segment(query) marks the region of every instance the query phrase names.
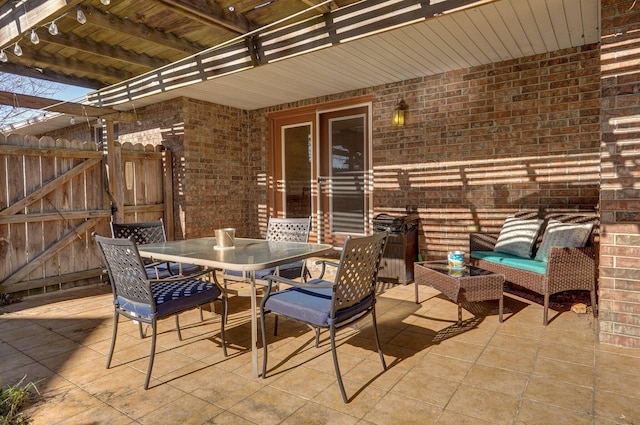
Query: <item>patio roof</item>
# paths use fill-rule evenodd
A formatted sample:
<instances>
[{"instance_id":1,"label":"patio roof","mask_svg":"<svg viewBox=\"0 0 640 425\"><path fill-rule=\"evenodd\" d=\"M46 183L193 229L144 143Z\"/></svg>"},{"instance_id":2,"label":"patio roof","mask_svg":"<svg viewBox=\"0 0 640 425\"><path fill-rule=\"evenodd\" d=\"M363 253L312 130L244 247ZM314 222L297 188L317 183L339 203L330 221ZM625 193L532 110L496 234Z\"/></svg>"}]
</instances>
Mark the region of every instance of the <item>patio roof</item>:
<instances>
[{"instance_id":1,"label":"patio roof","mask_svg":"<svg viewBox=\"0 0 640 425\"><path fill-rule=\"evenodd\" d=\"M101 0L82 1L44 0L17 3L0 0L0 43L9 59L0 65L0 71L32 76L99 89L88 96L90 103L124 111L182 96L249 110L508 60L599 42L599 0L446 0L421 2L416 0L367 1L355 3L351 0L318 2L314 0L241 1L189 2L180 0L114 1L105 6ZM63 117L56 121L41 122L29 130L36 134L67 126L69 118ZM41 42L33 45L29 40L32 28L36 30ZM60 32L53 37L47 30L55 20ZM12 53L16 43L20 43L23 53L19 58ZM84 12L86 23L80 24L76 18L78 9Z\"/></svg>"}]
</instances>

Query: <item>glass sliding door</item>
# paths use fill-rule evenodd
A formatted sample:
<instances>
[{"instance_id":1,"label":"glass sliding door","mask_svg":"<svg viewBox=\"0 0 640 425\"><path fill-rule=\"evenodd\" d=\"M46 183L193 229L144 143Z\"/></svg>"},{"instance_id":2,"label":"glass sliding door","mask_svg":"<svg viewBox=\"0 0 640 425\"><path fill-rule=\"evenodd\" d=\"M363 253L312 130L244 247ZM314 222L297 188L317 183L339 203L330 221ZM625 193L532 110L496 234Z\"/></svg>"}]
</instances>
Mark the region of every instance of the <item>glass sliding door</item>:
<instances>
[{"instance_id":1,"label":"glass sliding door","mask_svg":"<svg viewBox=\"0 0 640 425\"><path fill-rule=\"evenodd\" d=\"M371 123L370 104L360 103L356 106L343 106L329 110L320 109L284 112L271 119L272 160L270 164L271 183L270 200L270 215L290 218L311 216L313 220L310 239L340 246L347 235L361 236L370 233L372 178L370 129Z\"/></svg>"},{"instance_id":2,"label":"glass sliding door","mask_svg":"<svg viewBox=\"0 0 640 425\"><path fill-rule=\"evenodd\" d=\"M346 235L366 235L368 230L370 183L370 165L368 111L367 106L323 113L319 115L320 130L319 167L320 173L318 177L320 201L320 212L319 216L323 218L321 231L325 242L341 244Z\"/></svg>"}]
</instances>

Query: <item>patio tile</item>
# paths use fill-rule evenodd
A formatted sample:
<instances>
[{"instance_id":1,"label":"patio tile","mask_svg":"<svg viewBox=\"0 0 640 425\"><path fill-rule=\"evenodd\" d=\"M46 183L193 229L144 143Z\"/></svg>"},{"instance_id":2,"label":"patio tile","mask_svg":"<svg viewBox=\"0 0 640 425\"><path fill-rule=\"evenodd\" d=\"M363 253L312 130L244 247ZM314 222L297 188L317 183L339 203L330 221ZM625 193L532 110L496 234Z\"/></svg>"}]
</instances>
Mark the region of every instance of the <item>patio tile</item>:
<instances>
[{"instance_id":1,"label":"patio tile","mask_svg":"<svg viewBox=\"0 0 640 425\"><path fill-rule=\"evenodd\" d=\"M524 373L530 373L533 369L536 357L536 352L524 353L520 352L520 353L504 349L488 346L485 349L475 363L480 364L504 369Z\"/></svg>"},{"instance_id":2,"label":"patio tile","mask_svg":"<svg viewBox=\"0 0 640 425\"><path fill-rule=\"evenodd\" d=\"M502 392L497 392L463 384L453 396L447 407L447 409L495 424L511 424L516 416L519 405L519 397L508 395Z\"/></svg>"},{"instance_id":3,"label":"patio tile","mask_svg":"<svg viewBox=\"0 0 640 425\"><path fill-rule=\"evenodd\" d=\"M469 373L464 379L463 384L502 393L509 395L520 397L523 392L528 380L528 375L521 373L484 365L475 364Z\"/></svg>"},{"instance_id":4,"label":"patio tile","mask_svg":"<svg viewBox=\"0 0 640 425\"><path fill-rule=\"evenodd\" d=\"M123 425L136 424L138 423L116 409L106 404L102 404L102 405L89 409L77 415L65 419L59 423L66 425L91 425L95 424L106 425Z\"/></svg>"},{"instance_id":5,"label":"patio tile","mask_svg":"<svg viewBox=\"0 0 640 425\"><path fill-rule=\"evenodd\" d=\"M353 417L347 414L330 409L324 406L312 403L308 403L280 423L288 425L297 425L301 424L310 425L333 424L348 425L360 423L358 418Z\"/></svg>"},{"instance_id":6,"label":"patio tile","mask_svg":"<svg viewBox=\"0 0 640 425\"><path fill-rule=\"evenodd\" d=\"M458 341L457 339L451 338L451 339L443 341L435 345L430 349L430 353L455 358L466 361L473 362L479 357L485 346Z\"/></svg>"},{"instance_id":7,"label":"patio tile","mask_svg":"<svg viewBox=\"0 0 640 425\"><path fill-rule=\"evenodd\" d=\"M178 401L183 398L184 393L169 385L155 385L151 384L149 390L144 390L141 386L137 388L132 386L129 391L115 396L108 401L110 405L132 418L137 420L149 414L167 406L167 404L176 403L173 408L176 409ZM168 422L173 422L171 418L174 415L167 417Z\"/></svg>"},{"instance_id":8,"label":"patio tile","mask_svg":"<svg viewBox=\"0 0 640 425\"><path fill-rule=\"evenodd\" d=\"M200 373L193 376L187 376L173 381L171 385L224 409L228 409L245 399L266 388L266 385L259 379L243 377L236 374L219 370L205 370L204 373ZM246 365L251 364L247 361Z\"/></svg>"},{"instance_id":9,"label":"patio tile","mask_svg":"<svg viewBox=\"0 0 640 425\"><path fill-rule=\"evenodd\" d=\"M404 397L435 405L444 408L460 385L458 382L432 376L415 368L408 373L392 388L390 392Z\"/></svg>"},{"instance_id":10,"label":"patio tile","mask_svg":"<svg viewBox=\"0 0 640 425\"><path fill-rule=\"evenodd\" d=\"M298 396L307 399L312 399L331 385L336 380L335 375L330 375L326 373L302 366L290 370L280 375L275 375L269 385L275 388Z\"/></svg>"},{"instance_id":11,"label":"patio tile","mask_svg":"<svg viewBox=\"0 0 640 425\"><path fill-rule=\"evenodd\" d=\"M29 416L34 424L51 424L66 423L67 420L90 409L104 406L104 404L86 392L79 388L71 386L48 392L46 396L40 399L40 401L25 410L25 414Z\"/></svg>"},{"instance_id":12,"label":"patio tile","mask_svg":"<svg viewBox=\"0 0 640 425\"><path fill-rule=\"evenodd\" d=\"M264 387L259 391L254 393L233 406L228 410L231 412L250 421L264 425L279 424L300 408L306 403L304 399L281 390L269 387Z\"/></svg>"},{"instance_id":13,"label":"patio tile","mask_svg":"<svg viewBox=\"0 0 640 425\"><path fill-rule=\"evenodd\" d=\"M612 421L619 424L632 425L637 424L640 419L640 398L629 397L623 394L603 391L596 391L595 396L595 415L600 418Z\"/></svg>"},{"instance_id":14,"label":"patio tile","mask_svg":"<svg viewBox=\"0 0 640 425\"><path fill-rule=\"evenodd\" d=\"M439 417L435 423L437 425L493 425L493 422L484 421L480 419L457 412L449 410L444 410Z\"/></svg>"},{"instance_id":15,"label":"patio tile","mask_svg":"<svg viewBox=\"0 0 640 425\"><path fill-rule=\"evenodd\" d=\"M540 377L532 377L529 382L523 396L526 399L551 405L573 411L582 414L593 414L593 389L586 387L563 382L557 382L552 379L548 379Z\"/></svg>"},{"instance_id":16,"label":"patio tile","mask_svg":"<svg viewBox=\"0 0 640 425\"><path fill-rule=\"evenodd\" d=\"M530 400L523 400L522 404L515 422L516 425L544 425L553 424L574 425L593 425L593 417L588 414L581 414L544 403L535 402Z\"/></svg>"},{"instance_id":17,"label":"patio tile","mask_svg":"<svg viewBox=\"0 0 640 425\"><path fill-rule=\"evenodd\" d=\"M384 425L388 424L401 425L405 424L412 425L418 422L423 423L434 423L442 409L431 404L421 402L403 397L393 393L387 393L373 408L370 412L365 415L364 419L375 424Z\"/></svg>"},{"instance_id":18,"label":"patio tile","mask_svg":"<svg viewBox=\"0 0 640 425\"><path fill-rule=\"evenodd\" d=\"M281 320L279 335L268 334L270 371L267 379L254 378L250 364L248 298L235 299L229 323L229 357L224 357L219 343L219 318L207 312L202 323L196 310L180 315L183 341L177 339L174 320L162 322L150 390L143 391L151 338L139 339L137 326L121 319L112 368L104 368L112 331L111 295L102 288L79 291L80 299L56 293L8 306L13 312L0 317L0 380L36 380L42 397L28 409L33 425L50 424L209 423L215 424L338 423L366 425L394 423L477 424L633 424L640 418L640 390L636 384L640 367L640 351L597 344L592 318L565 311L546 327L541 324L542 308L516 299L509 301L517 312L500 325L494 315L474 317L467 311L464 327L456 327L456 305L436 295L417 305L413 302L413 287L388 285L377 306L379 330L388 370L383 373L374 342L371 321L363 320L358 329L348 328L338 332L338 358L350 404L343 404L337 384L327 331L321 334L320 348L314 348L314 332L294 321ZM273 320L267 320L268 332L272 332Z\"/></svg>"},{"instance_id":19,"label":"patio tile","mask_svg":"<svg viewBox=\"0 0 640 425\"><path fill-rule=\"evenodd\" d=\"M539 357L536 361L532 375L538 377L546 378L558 382L564 382L591 388L593 388L594 381L593 374L594 366L587 366L567 361L562 361L554 359Z\"/></svg>"},{"instance_id":20,"label":"patio tile","mask_svg":"<svg viewBox=\"0 0 640 425\"><path fill-rule=\"evenodd\" d=\"M457 382L461 382L468 373L474 363L462 360L430 353L422 358L414 368L421 370L428 374L438 377L451 380Z\"/></svg>"},{"instance_id":21,"label":"patio tile","mask_svg":"<svg viewBox=\"0 0 640 425\"><path fill-rule=\"evenodd\" d=\"M585 344L580 345L578 350L575 346L565 344L563 340L559 341L549 341L545 339L540 346L538 356L550 359L564 361L568 361L586 366L590 366L593 367L595 363L595 350L585 347Z\"/></svg>"}]
</instances>

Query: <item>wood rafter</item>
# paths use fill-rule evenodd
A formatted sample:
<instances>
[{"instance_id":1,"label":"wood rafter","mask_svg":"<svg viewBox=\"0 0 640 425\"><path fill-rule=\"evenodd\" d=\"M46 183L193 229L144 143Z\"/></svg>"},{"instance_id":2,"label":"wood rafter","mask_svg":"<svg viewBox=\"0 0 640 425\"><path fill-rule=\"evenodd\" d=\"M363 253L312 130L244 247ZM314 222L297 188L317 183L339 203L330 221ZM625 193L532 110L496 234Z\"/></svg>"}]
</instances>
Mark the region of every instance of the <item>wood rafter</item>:
<instances>
[{"instance_id":1,"label":"wood rafter","mask_svg":"<svg viewBox=\"0 0 640 425\"><path fill-rule=\"evenodd\" d=\"M135 75L121 69L117 69L106 66L101 66L80 61L74 58L66 58L38 52L32 53L25 48L21 59L32 63L34 67L50 68L60 70L67 70L71 69L80 70L85 74L89 74L92 79L103 81L107 83L111 83L131 78ZM0 65L0 72L2 68Z\"/></svg>"},{"instance_id":2,"label":"wood rafter","mask_svg":"<svg viewBox=\"0 0 640 425\"><path fill-rule=\"evenodd\" d=\"M40 37L41 41L45 41L51 44L58 45L63 47L72 46L77 50L107 58L115 59L124 62L153 69L166 65L169 61L151 57L145 54L140 54L130 51L128 51L116 46L112 46L105 43L98 43L90 39L84 39L72 34L58 34L54 36L44 32Z\"/></svg>"},{"instance_id":3,"label":"wood rafter","mask_svg":"<svg viewBox=\"0 0 640 425\"><path fill-rule=\"evenodd\" d=\"M181 39L169 33L162 32L143 24L133 22L127 19L121 19L113 15L104 13L96 9L89 7L84 7L85 13L91 18L91 24L96 26L150 42L152 42L160 46L187 53L188 54L195 54L207 48L196 43L191 43L183 39Z\"/></svg>"},{"instance_id":4,"label":"wood rafter","mask_svg":"<svg viewBox=\"0 0 640 425\"><path fill-rule=\"evenodd\" d=\"M15 75L19 75L30 78L34 78L75 86L83 87L91 89L99 89L106 86L105 82L96 79L75 77L71 76L48 69L26 66L20 64L10 63L9 62L0 64L0 72L10 73Z\"/></svg>"},{"instance_id":5,"label":"wood rafter","mask_svg":"<svg viewBox=\"0 0 640 425\"><path fill-rule=\"evenodd\" d=\"M11 106L19 105L20 107L39 110L46 110L71 115L103 118L121 122L134 122L137 118L134 113L126 112L122 112L109 108L97 107L75 103L56 100L33 96L0 91L0 104Z\"/></svg>"},{"instance_id":6,"label":"wood rafter","mask_svg":"<svg viewBox=\"0 0 640 425\"><path fill-rule=\"evenodd\" d=\"M156 0L160 3L164 5L174 12L185 16L206 25L218 26L241 35L247 33L253 29L255 29L255 25L252 24L244 17L225 10L213 2L208 2L208 7L183 0Z\"/></svg>"}]
</instances>

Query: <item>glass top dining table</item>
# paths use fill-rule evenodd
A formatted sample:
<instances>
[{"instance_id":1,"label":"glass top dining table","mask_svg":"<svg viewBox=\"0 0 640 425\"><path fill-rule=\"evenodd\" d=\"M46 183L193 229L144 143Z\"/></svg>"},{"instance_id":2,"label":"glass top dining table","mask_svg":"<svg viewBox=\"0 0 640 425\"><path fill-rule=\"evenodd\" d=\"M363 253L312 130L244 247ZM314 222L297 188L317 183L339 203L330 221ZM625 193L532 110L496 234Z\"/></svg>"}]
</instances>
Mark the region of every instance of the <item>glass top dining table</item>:
<instances>
[{"instance_id":1,"label":"glass top dining table","mask_svg":"<svg viewBox=\"0 0 640 425\"><path fill-rule=\"evenodd\" d=\"M162 261L196 264L204 267L247 272L251 285L251 294L252 364L254 377L258 377L257 316L257 301L255 271L271 268L315 256L319 256L333 249L332 245L324 244L277 241L269 241L262 239L235 238L234 247L230 249L213 249L217 242L213 236L204 238L190 239L140 245L138 249L141 257Z\"/></svg>"}]
</instances>

